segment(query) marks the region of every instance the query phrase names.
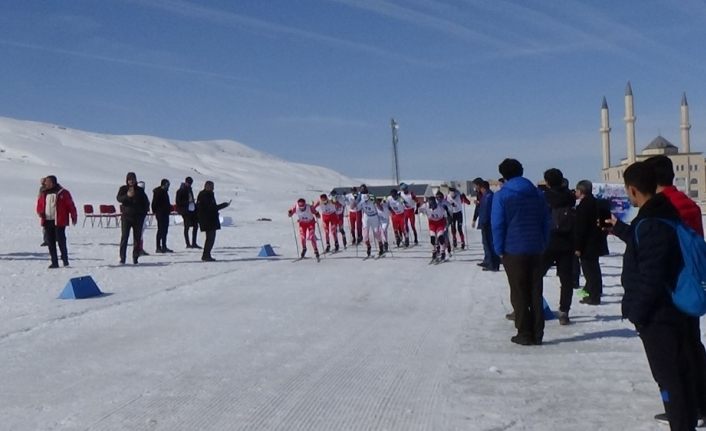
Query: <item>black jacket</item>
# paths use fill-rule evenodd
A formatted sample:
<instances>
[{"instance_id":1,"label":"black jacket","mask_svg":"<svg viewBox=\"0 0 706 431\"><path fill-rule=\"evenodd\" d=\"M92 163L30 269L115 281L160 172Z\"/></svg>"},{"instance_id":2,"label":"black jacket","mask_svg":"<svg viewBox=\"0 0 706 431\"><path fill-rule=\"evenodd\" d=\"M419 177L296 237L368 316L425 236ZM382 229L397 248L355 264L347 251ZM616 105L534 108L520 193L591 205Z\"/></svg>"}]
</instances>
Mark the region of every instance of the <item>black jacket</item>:
<instances>
[{"instance_id":1,"label":"black jacket","mask_svg":"<svg viewBox=\"0 0 706 431\"><path fill-rule=\"evenodd\" d=\"M673 304L670 293L674 288L679 273L683 265L680 248L675 229L655 218L662 218L680 221L676 210L663 195L657 194L643 205L630 226L618 221L613 232L626 243L621 280L625 292L622 301L622 315L627 318L639 328L652 322L669 322L683 319L687 316L680 312ZM642 219L646 220L638 226L639 246L636 240L634 231Z\"/></svg>"},{"instance_id":2,"label":"black jacket","mask_svg":"<svg viewBox=\"0 0 706 431\"><path fill-rule=\"evenodd\" d=\"M200 230L204 232L208 231L212 231L220 229L219 210L220 210L230 205L227 202L219 204L216 203L215 196L212 191L204 190L198 193L197 202L197 207Z\"/></svg>"},{"instance_id":3,"label":"black jacket","mask_svg":"<svg viewBox=\"0 0 706 431\"><path fill-rule=\"evenodd\" d=\"M575 197L567 187L553 187L548 189L544 192L544 196L547 203L552 210L570 208L572 211L575 204ZM560 232L552 228L550 231L549 241L546 251L550 253L563 252L573 252L573 229L566 232Z\"/></svg>"},{"instance_id":4,"label":"black jacket","mask_svg":"<svg viewBox=\"0 0 706 431\"><path fill-rule=\"evenodd\" d=\"M177 212L182 215L188 213L189 200L194 198L192 187L186 184L187 183L182 183L179 189L177 190L175 198L175 204L177 208ZM196 206L196 202L194 199L194 203ZM196 209L192 212L195 213Z\"/></svg>"},{"instance_id":5,"label":"black jacket","mask_svg":"<svg viewBox=\"0 0 706 431\"><path fill-rule=\"evenodd\" d=\"M171 204L168 191L160 186L153 189L153 197L151 205L152 211L155 215L160 216L169 215L171 212Z\"/></svg>"},{"instance_id":6,"label":"black jacket","mask_svg":"<svg viewBox=\"0 0 706 431\"><path fill-rule=\"evenodd\" d=\"M589 195L584 197L576 208L576 216L574 232L574 250L580 251L582 257L597 257L607 255L609 252L607 242L607 235L601 228L598 223L601 218L610 218L610 213L606 214L599 210L598 202L593 195Z\"/></svg>"},{"instance_id":7,"label":"black jacket","mask_svg":"<svg viewBox=\"0 0 706 431\"><path fill-rule=\"evenodd\" d=\"M150 204L149 200L143 189L137 186L134 187L134 194L132 197L128 197L128 186L123 184L119 189L116 199L121 205L121 217L138 223L145 218L149 210Z\"/></svg>"}]
</instances>

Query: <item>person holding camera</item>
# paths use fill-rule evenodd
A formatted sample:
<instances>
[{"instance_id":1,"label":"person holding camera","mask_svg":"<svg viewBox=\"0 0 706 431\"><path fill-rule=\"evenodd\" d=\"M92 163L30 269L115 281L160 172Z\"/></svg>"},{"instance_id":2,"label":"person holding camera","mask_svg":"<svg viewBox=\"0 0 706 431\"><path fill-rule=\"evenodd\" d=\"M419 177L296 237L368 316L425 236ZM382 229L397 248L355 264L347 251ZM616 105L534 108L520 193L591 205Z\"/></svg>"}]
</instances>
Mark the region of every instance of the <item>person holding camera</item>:
<instances>
[{"instance_id":1,"label":"person holding camera","mask_svg":"<svg viewBox=\"0 0 706 431\"><path fill-rule=\"evenodd\" d=\"M590 180L582 180L577 183L575 190L577 199L579 203L576 208L574 235L574 248L575 254L579 259L582 272L586 281L584 289L589 295L578 302L589 305L600 305L603 287L601 270L599 258L608 254L607 235L601 226L601 221L610 218L610 214L601 209L592 191L593 186Z\"/></svg>"},{"instance_id":2,"label":"person holding camera","mask_svg":"<svg viewBox=\"0 0 706 431\"><path fill-rule=\"evenodd\" d=\"M140 255L143 224L150 205L149 200L143 188L139 187L135 172L129 172L126 176L126 184L120 187L116 198L121 205L121 236L119 254L120 252L120 263L125 265L126 259L127 244L131 229L133 233L133 263L138 265L138 260Z\"/></svg>"}]
</instances>

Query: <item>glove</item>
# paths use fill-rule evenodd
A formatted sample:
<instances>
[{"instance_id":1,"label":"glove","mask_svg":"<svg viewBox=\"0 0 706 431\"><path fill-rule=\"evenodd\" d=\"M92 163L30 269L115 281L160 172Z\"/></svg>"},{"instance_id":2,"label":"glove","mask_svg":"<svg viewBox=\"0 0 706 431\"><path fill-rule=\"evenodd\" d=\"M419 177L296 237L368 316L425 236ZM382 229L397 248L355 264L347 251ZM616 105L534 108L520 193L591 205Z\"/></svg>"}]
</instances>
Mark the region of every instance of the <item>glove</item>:
<instances>
[{"instance_id":1,"label":"glove","mask_svg":"<svg viewBox=\"0 0 706 431\"><path fill-rule=\"evenodd\" d=\"M292 217L293 214L291 210L288 210L287 212L289 217Z\"/></svg>"}]
</instances>

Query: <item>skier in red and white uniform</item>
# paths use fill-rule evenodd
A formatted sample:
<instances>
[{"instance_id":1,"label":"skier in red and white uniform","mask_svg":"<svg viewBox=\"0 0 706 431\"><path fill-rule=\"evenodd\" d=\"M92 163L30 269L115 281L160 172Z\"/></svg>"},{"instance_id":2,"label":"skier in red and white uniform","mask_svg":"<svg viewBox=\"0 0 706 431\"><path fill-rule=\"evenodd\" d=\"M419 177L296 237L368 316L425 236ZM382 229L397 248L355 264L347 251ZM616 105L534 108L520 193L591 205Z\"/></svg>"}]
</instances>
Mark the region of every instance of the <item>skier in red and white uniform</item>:
<instances>
[{"instance_id":1,"label":"skier in red and white uniform","mask_svg":"<svg viewBox=\"0 0 706 431\"><path fill-rule=\"evenodd\" d=\"M409 241L408 233L405 227L405 202L396 189L392 189L386 201L391 213L392 224L395 237L396 246L399 247L403 243L408 247Z\"/></svg>"},{"instance_id":2,"label":"skier in red and white uniform","mask_svg":"<svg viewBox=\"0 0 706 431\"><path fill-rule=\"evenodd\" d=\"M409 246L409 232L410 226L414 236L414 244L417 245L418 241L415 220L415 214L417 210L417 202L416 195L410 191L408 185L404 183L400 183L400 194L405 204L405 230L407 233L407 238L405 241L405 247Z\"/></svg>"},{"instance_id":3,"label":"skier in red and white uniform","mask_svg":"<svg viewBox=\"0 0 706 431\"><path fill-rule=\"evenodd\" d=\"M380 222L379 213L375 201L366 193L361 193L356 202L357 208L361 209L362 217L362 238L365 243L367 257L370 257L371 253L370 232L372 231L373 236L378 244L379 255L384 254L384 247L380 233Z\"/></svg>"},{"instance_id":4,"label":"skier in red and white uniform","mask_svg":"<svg viewBox=\"0 0 706 431\"><path fill-rule=\"evenodd\" d=\"M346 195L346 202L348 210L351 239L351 244L360 244L362 240L362 216L361 211L358 207L359 194L357 188L353 187L350 193Z\"/></svg>"},{"instance_id":5,"label":"skier in red and white uniform","mask_svg":"<svg viewBox=\"0 0 706 431\"><path fill-rule=\"evenodd\" d=\"M334 244L334 251L339 251L338 231L339 217L336 212L337 208L336 204L330 200L326 194L320 194L320 200L313 205L312 209L320 213L322 217L326 247L324 253L330 252L330 237L333 236Z\"/></svg>"},{"instance_id":6,"label":"skier in red and white uniform","mask_svg":"<svg viewBox=\"0 0 706 431\"><path fill-rule=\"evenodd\" d=\"M338 231L340 232L343 245L344 249L346 248L347 244L346 236L344 228L345 213L346 205L346 201L345 196L337 194L335 190L331 190L330 197L336 207L336 213L338 217Z\"/></svg>"},{"instance_id":7,"label":"skier in red and white uniform","mask_svg":"<svg viewBox=\"0 0 706 431\"><path fill-rule=\"evenodd\" d=\"M308 238L314 250L315 256L319 260L319 253L317 245L315 231L316 219L321 217L318 212L302 198L300 198L294 206L288 210L289 218L296 214L299 226L300 240L302 245L302 249L300 257L304 258L307 250L306 247L306 241Z\"/></svg>"},{"instance_id":8,"label":"skier in red and white uniform","mask_svg":"<svg viewBox=\"0 0 706 431\"><path fill-rule=\"evenodd\" d=\"M450 217L450 212L443 193L437 192L436 197L432 196L427 198L425 203L419 207L419 212L427 215L431 242L433 247L432 260L438 259L443 261L446 257L445 251L448 247L445 247L446 238L445 234L447 229L447 217Z\"/></svg>"},{"instance_id":9,"label":"skier in red and white uniform","mask_svg":"<svg viewBox=\"0 0 706 431\"><path fill-rule=\"evenodd\" d=\"M457 231L460 238L461 246L461 250L465 249L465 239L463 229L463 205L470 205L471 203L464 193L459 193L457 189L453 187L451 187L446 198L448 206L451 212L451 224L450 226L451 230L453 247L457 248Z\"/></svg>"}]
</instances>

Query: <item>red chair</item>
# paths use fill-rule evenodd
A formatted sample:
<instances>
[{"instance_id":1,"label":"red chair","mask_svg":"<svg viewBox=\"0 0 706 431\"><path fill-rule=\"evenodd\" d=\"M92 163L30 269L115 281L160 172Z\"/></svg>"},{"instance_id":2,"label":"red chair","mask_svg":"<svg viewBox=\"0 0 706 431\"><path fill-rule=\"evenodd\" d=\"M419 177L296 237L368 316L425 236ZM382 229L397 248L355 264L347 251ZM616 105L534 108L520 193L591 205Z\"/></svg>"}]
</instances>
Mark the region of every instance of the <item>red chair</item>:
<instances>
[{"instance_id":1,"label":"red chair","mask_svg":"<svg viewBox=\"0 0 706 431\"><path fill-rule=\"evenodd\" d=\"M94 208L92 204L84 204L83 208L84 214L83 228L84 226L85 228L86 220L90 218L92 227L94 227L95 218L99 218L100 216L96 214L95 213Z\"/></svg>"},{"instance_id":2,"label":"red chair","mask_svg":"<svg viewBox=\"0 0 706 431\"><path fill-rule=\"evenodd\" d=\"M100 218L99 221L99 226L102 226L102 221L104 217L107 221L106 222L106 227L110 227L110 220L113 219L115 220L115 226L118 227L119 225L119 220L120 214L118 214L114 205L103 205L99 205Z\"/></svg>"}]
</instances>

